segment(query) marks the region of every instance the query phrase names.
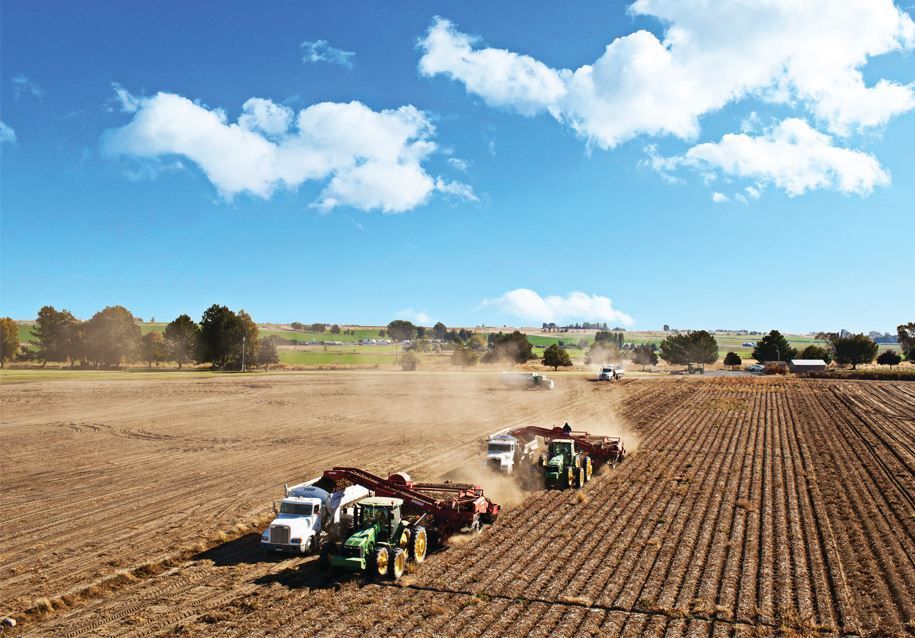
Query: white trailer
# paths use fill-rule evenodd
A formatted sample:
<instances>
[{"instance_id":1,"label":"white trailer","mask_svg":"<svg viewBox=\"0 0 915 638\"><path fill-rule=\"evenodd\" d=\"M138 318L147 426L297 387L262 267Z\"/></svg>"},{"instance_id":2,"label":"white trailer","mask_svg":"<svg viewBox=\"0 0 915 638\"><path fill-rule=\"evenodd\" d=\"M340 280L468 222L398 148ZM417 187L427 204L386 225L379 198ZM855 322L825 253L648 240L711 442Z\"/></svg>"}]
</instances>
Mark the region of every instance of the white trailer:
<instances>
[{"instance_id":1,"label":"white trailer","mask_svg":"<svg viewBox=\"0 0 915 638\"><path fill-rule=\"evenodd\" d=\"M515 470L516 466L524 462L533 463L534 455L539 446L536 439L524 442L509 434L506 429L488 436L485 465L492 470L511 475Z\"/></svg>"},{"instance_id":2,"label":"white trailer","mask_svg":"<svg viewBox=\"0 0 915 638\"><path fill-rule=\"evenodd\" d=\"M526 389L532 388L537 389L545 389L550 390L554 389L554 381L538 373L521 373L503 372L501 376L501 383L508 387Z\"/></svg>"},{"instance_id":3,"label":"white trailer","mask_svg":"<svg viewBox=\"0 0 915 638\"><path fill-rule=\"evenodd\" d=\"M285 485L285 497L273 507L277 515L261 536L261 546L263 550L307 554L315 553L324 540L333 540L345 529L352 525L353 509L356 502L371 495L368 489L355 485L330 493L314 484L319 478L290 487Z\"/></svg>"}]
</instances>

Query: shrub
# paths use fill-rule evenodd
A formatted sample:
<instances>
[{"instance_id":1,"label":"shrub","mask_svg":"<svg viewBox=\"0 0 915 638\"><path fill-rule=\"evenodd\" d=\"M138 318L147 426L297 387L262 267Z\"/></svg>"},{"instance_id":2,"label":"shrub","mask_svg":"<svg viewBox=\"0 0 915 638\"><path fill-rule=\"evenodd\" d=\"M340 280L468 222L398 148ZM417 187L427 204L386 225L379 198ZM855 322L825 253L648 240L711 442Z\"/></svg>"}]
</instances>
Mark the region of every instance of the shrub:
<instances>
[{"instance_id":1,"label":"shrub","mask_svg":"<svg viewBox=\"0 0 915 638\"><path fill-rule=\"evenodd\" d=\"M902 360L902 358L898 352L894 350L886 350L877 357L877 364L884 365L894 366L899 364Z\"/></svg>"},{"instance_id":2,"label":"shrub","mask_svg":"<svg viewBox=\"0 0 915 638\"><path fill-rule=\"evenodd\" d=\"M401 356L400 365L402 370L408 371L412 371L417 369L420 360L418 355L411 351L408 351Z\"/></svg>"}]
</instances>

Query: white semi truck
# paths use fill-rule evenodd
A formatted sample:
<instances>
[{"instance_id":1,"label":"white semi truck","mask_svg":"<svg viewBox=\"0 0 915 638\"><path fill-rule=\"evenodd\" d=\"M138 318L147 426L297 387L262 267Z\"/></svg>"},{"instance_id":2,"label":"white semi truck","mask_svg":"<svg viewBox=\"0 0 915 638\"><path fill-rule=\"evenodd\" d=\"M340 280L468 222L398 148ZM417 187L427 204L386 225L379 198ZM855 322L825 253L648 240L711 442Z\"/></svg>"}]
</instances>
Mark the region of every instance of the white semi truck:
<instances>
[{"instance_id":1,"label":"white semi truck","mask_svg":"<svg viewBox=\"0 0 915 638\"><path fill-rule=\"evenodd\" d=\"M352 525L353 509L356 502L371 495L369 490L356 484L331 493L315 485L319 478L290 487L285 485L285 497L274 508L277 516L262 534L261 545L263 550L307 554L314 554L325 540L333 540L344 530Z\"/></svg>"},{"instance_id":2,"label":"white semi truck","mask_svg":"<svg viewBox=\"0 0 915 638\"><path fill-rule=\"evenodd\" d=\"M526 388L553 390L554 386L554 381L538 373L521 373L503 372L501 376L501 383L506 386L513 388Z\"/></svg>"},{"instance_id":3,"label":"white semi truck","mask_svg":"<svg viewBox=\"0 0 915 638\"><path fill-rule=\"evenodd\" d=\"M511 475L518 465L525 461L529 464L533 463L534 455L538 447L537 439L524 442L507 433L507 429L488 436L486 456L486 466L495 471Z\"/></svg>"},{"instance_id":4,"label":"white semi truck","mask_svg":"<svg viewBox=\"0 0 915 638\"><path fill-rule=\"evenodd\" d=\"M613 381L622 379L625 371L622 366L609 364L606 364L602 366L598 379L600 381Z\"/></svg>"}]
</instances>

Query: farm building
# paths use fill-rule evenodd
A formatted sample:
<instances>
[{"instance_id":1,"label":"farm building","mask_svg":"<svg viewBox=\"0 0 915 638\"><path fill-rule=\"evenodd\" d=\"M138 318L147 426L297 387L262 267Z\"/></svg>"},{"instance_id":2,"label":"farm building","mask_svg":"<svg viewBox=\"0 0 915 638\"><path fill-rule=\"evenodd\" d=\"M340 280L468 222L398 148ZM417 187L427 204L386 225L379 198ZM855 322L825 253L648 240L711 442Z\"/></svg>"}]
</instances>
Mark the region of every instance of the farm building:
<instances>
[{"instance_id":1,"label":"farm building","mask_svg":"<svg viewBox=\"0 0 915 638\"><path fill-rule=\"evenodd\" d=\"M792 372L796 373L820 371L825 370L827 365L826 362L821 359L794 359L789 362L789 367Z\"/></svg>"}]
</instances>

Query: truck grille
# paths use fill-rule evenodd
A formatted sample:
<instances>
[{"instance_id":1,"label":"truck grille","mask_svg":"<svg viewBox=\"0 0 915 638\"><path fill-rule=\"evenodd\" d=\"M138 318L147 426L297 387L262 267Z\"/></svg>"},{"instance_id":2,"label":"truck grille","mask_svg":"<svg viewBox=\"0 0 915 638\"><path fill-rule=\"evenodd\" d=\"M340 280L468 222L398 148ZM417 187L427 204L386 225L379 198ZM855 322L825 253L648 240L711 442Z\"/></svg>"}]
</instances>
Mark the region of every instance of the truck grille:
<instances>
[{"instance_id":1,"label":"truck grille","mask_svg":"<svg viewBox=\"0 0 915 638\"><path fill-rule=\"evenodd\" d=\"M275 525L270 527L270 542L280 544L288 544L290 537L290 528L286 526Z\"/></svg>"}]
</instances>

